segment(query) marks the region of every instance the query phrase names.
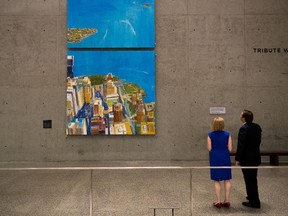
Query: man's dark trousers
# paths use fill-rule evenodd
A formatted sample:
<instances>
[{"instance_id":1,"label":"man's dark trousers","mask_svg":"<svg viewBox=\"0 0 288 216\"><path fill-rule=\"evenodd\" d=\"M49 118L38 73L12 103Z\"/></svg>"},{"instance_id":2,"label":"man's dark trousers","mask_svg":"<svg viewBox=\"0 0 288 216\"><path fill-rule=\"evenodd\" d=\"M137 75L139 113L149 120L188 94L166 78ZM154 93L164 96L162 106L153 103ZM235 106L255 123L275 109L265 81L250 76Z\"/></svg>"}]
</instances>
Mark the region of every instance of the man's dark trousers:
<instances>
[{"instance_id":1,"label":"man's dark trousers","mask_svg":"<svg viewBox=\"0 0 288 216\"><path fill-rule=\"evenodd\" d=\"M251 168L247 169L242 169L242 174L243 172L245 182L247 195L250 203L253 205L258 206L260 205L260 201L259 197L258 188L257 175L258 169L253 168L249 169Z\"/></svg>"}]
</instances>

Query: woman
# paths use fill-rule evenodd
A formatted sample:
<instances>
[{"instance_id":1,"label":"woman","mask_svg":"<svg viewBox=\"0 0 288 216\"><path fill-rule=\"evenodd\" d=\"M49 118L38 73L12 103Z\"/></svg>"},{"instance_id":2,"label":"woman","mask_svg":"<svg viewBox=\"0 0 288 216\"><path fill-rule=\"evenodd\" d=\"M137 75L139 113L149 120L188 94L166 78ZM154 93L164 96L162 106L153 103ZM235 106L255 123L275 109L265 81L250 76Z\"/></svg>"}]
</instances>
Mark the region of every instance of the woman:
<instances>
[{"instance_id":1,"label":"woman","mask_svg":"<svg viewBox=\"0 0 288 216\"><path fill-rule=\"evenodd\" d=\"M212 132L208 133L207 142L207 147L210 154L210 166L220 166L231 167L231 163L229 151L230 153L232 149L232 140L229 132L224 131L224 119L220 117L215 117L212 122ZM215 169L211 168L210 170L211 180L214 180L214 186L216 198L216 202L212 203L215 207L220 208L221 206L226 207L230 207L230 199L231 183L230 181L232 177L231 168L225 168ZM221 181L224 181L225 197L224 202L221 202Z\"/></svg>"}]
</instances>

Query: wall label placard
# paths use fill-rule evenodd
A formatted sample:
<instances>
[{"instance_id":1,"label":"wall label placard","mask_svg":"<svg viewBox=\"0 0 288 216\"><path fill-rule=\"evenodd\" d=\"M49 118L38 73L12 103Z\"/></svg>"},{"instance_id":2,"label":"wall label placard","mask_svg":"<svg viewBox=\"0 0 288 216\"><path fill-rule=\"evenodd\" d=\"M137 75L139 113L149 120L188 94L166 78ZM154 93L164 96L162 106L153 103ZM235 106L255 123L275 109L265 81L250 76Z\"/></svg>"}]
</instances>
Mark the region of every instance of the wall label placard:
<instances>
[{"instance_id":1,"label":"wall label placard","mask_svg":"<svg viewBox=\"0 0 288 216\"><path fill-rule=\"evenodd\" d=\"M226 114L226 108L224 107L210 107L210 113L211 115Z\"/></svg>"}]
</instances>

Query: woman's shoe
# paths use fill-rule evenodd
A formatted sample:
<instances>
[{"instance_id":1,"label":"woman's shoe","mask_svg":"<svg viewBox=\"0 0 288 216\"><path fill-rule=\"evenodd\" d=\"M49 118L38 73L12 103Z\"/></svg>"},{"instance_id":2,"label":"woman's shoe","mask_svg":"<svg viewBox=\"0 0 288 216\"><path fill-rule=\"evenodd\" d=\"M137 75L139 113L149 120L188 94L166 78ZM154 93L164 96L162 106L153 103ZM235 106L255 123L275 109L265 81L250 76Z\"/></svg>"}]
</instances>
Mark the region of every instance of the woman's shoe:
<instances>
[{"instance_id":1,"label":"woman's shoe","mask_svg":"<svg viewBox=\"0 0 288 216\"><path fill-rule=\"evenodd\" d=\"M215 202L214 201L213 206L217 208L221 208L222 203L220 202Z\"/></svg>"},{"instance_id":2,"label":"woman's shoe","mask_svg":"<svg viewBox=\"0 0 288 216\"><path fill-rule=\"evenodd\" d=\"M224 203L223 201L221 205L224 207L229 208L230 206L230 202L228 202L224 201Z\"/></svg>"}]
</instances>

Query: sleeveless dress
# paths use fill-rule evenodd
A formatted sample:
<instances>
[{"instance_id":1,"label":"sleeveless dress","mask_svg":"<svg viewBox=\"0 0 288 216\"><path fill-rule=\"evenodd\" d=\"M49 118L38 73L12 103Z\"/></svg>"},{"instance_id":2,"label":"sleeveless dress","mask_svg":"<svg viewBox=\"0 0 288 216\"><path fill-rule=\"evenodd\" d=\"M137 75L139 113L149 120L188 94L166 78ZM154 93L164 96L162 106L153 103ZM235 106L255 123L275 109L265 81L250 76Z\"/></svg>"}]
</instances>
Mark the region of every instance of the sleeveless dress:
<instances>
[{"instance_id":1,"label":"sleeveless dress","mask_svg":"<svg viewBox=\"0 0 288 216\"><path fill-rule=\"evenodd\" d=\"M212 150L210 152L210 166L226 166L231 167L231 161L229 152L228 147L228 142L230 134L230 133L225 131L219 130L221 131L215 131L208 133L209 138L210 136L212 146ZM220 181L225 180L229 180L232 178L231 169L232 168L215 169L211 168L210 170L210 174L211 180Z\"/></svg>"}]
</instances>

